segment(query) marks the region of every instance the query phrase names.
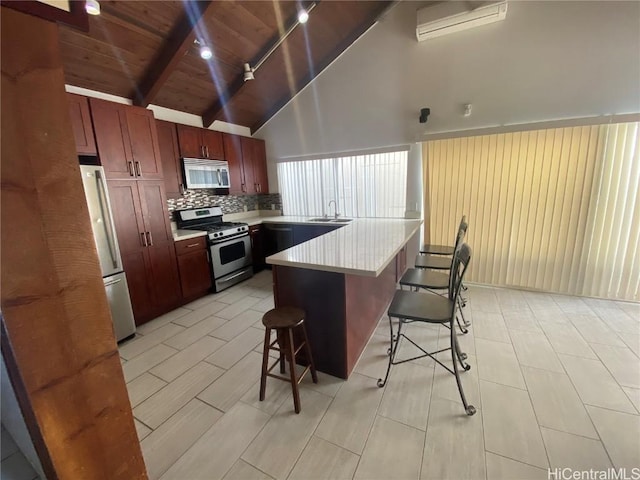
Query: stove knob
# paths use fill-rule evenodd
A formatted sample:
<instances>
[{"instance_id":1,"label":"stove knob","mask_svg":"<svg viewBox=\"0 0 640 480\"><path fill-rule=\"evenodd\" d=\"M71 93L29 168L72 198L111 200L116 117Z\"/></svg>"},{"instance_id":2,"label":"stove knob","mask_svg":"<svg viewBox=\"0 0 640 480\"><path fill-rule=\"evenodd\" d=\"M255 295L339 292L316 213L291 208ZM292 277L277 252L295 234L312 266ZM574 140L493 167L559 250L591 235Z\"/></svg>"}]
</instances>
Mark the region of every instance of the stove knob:
<instances>
[{"instance_id":1,"label":"stove knob","mask_svg":"<svg viewBox=\"0 0 640 480\"><path fill-rule=\"evenodd\" d=\"M239 228L237 230L238 232L242 232L240 231L243 229Z\"/></svg>"}]
</instances>

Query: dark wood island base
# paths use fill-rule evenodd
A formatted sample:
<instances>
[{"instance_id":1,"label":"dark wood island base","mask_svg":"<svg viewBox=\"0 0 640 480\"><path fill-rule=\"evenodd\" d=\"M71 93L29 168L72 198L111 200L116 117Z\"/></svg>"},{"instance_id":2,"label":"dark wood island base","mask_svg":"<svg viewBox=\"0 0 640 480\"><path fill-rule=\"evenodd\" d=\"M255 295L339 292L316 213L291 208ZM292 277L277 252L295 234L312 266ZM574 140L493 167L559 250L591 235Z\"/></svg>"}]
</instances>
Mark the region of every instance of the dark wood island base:
<instances>
[{"instance_id":1,"label":"dark wood island base","mask_svg":"<svg viewBox=\"0 0 640 480\"><path fill-rule=\"evenodd\" d=\"M325 373L344 379L348 378L394 294L397 280L405 270L406 260L405 246L385 268L380 275L374 277L277 265L273 265L275 306L294 306L303 309L306 313L305 320L316 368Z\"/></svg>"}]
</instances>

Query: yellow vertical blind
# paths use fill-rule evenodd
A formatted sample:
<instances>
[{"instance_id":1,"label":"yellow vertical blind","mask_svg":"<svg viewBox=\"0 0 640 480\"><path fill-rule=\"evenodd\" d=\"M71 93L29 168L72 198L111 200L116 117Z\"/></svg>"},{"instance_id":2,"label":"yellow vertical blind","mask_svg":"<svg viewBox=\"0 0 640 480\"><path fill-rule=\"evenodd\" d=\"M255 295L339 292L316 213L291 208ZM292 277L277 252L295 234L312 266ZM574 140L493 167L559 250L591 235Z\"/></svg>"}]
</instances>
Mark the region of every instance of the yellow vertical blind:
<instances>
[{"instance_id":1,"label":"yellow vertical blind","mask_svg":"<svg viewBox=\"0 0 640 480\"><path fill-rule=\"evenodd\" d=\"M422 144L426 178L425 217L429 224L425 229L425 238L432 243L452 244L461 214L466 214L470 223L466 241L473 247L474 257L467 276L471 282L598 297L638 300L640 277L640 255L637 250L640 233L638 225L640 168L638 157L638 123L561 128L431 141Z\"/></svg>"}]
</instances>

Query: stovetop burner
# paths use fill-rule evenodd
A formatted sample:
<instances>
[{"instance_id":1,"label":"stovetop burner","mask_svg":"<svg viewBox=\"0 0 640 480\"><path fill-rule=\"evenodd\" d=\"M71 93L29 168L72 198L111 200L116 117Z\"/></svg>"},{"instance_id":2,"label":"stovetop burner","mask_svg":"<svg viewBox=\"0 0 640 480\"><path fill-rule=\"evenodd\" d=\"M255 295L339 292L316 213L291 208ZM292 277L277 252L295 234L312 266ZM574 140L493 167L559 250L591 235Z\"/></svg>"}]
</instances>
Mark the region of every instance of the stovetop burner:
<instances>
[{"instance_id":1,"label":"stovetop burner","mask_svg":"<svg viewBox=\"0 0 640 480\"><path fill-rule=\"evenodd\" d=\"M248 224L240 222L222 222L222 211L220 207L206 207L204 208L182 210L177 212L177 225L179 229L204 230L209 233L208 238L211 243L217 243L232 238L248 235Z\"/></svg>"}]
</instances>

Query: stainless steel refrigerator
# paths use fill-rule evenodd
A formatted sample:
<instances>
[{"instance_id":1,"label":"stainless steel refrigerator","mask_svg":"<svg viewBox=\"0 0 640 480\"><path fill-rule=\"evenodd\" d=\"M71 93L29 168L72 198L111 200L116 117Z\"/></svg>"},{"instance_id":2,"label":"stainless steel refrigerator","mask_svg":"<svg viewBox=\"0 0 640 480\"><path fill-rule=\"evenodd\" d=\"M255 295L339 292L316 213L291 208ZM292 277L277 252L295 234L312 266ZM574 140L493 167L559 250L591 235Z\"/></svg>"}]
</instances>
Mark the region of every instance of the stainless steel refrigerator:
<instances>
[{"instance_id":1,"label":"stainless steel refrigerator","mask_svg":"<svg viewBox=\"0 0 640 480\"><path fill-rule=\"evenodd\" d=\"M98 166L80 165L82 179L90 216L91 224L99 259L117 341L122 340L134 334L136 330L126 277L123 268L112 214L104 171L102 167Z\"/></svg>"}]
</instances>

